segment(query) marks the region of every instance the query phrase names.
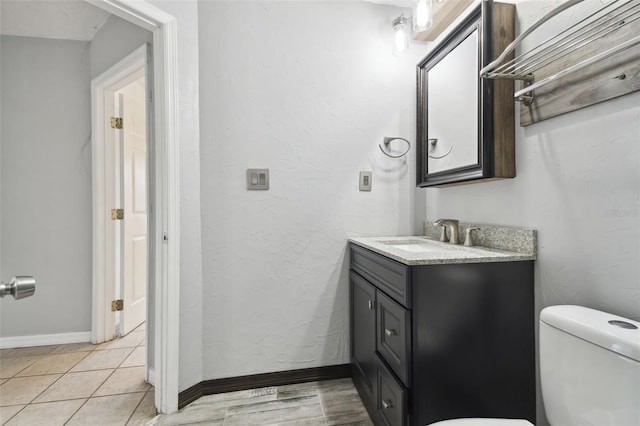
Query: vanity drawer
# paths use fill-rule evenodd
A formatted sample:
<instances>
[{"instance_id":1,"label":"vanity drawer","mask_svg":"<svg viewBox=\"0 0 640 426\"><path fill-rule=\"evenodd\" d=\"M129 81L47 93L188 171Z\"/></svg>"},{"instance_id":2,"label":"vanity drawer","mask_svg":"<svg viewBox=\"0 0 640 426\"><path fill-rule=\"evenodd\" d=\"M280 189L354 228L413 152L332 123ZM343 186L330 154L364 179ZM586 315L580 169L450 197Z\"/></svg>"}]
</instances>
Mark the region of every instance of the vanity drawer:
<instances>
[{"instance_id":1,"label":"vanity drawer","mask_svg":"<svg viewBox=\"0 0 640 426\"><path fill-rule=\"evenodd\" d=\"M386 293L399 303L408 308L412 307L411 306L409 287L410 275L410 270L408 266L395 261L358 246L351 244L351 268L357 272Z\"/></svg>"},{"instance_id":2,"label":"vanity drawer","mask_svg":"<svg viewBox=\"0 0 640 426\"><path fill-rule=\"evenodd\" d=\"M384 366L380 365L378 369L378 384L377 412L384 425L389 426L406 426L407 410L406 404L407 398L407 393L405 389Z\"/></svg>"},{"instance_id":3,"label":"vanity drawer","mask_svg":"<svg viewBox=\"0 0 640 426\"><path fill-rule=\"evenodd\" d=\"M409 382L411 347L411 315L409 311L382 293L378 291L377 296L376 316L377 314L376 348L378 352L405 385L409 387Z\"/></svg>"}]
</instances>

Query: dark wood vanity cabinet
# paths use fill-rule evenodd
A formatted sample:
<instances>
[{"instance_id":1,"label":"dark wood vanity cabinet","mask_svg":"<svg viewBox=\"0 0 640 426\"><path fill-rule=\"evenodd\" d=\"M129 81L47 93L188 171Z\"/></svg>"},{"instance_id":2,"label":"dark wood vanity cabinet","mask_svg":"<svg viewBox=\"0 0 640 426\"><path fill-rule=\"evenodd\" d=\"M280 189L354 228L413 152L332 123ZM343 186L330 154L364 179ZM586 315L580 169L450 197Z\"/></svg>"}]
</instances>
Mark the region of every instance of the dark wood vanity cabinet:
<instances>
[{"instance_id":1,"label":"dark wood vanity cabinet","mask_svg":"<svg viewBox=\"0 0 640 426\"><path fill-rule=\"evenodd\" d=\"M445 419L474 417L520 418L535 423L535 333L533 289L533 261L443 264L408 266L356 245L351 244L350 294L352 375L354 383L375 425L402 426L425 425Z\"/></svg>"}]
</instances>

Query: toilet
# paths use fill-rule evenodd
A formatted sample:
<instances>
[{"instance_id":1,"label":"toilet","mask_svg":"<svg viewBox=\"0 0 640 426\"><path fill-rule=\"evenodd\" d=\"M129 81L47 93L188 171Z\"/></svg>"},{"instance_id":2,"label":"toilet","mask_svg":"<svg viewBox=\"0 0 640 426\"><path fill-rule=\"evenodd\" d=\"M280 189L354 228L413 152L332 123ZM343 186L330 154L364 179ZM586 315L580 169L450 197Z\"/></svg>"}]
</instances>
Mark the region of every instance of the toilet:
<instances>
[{"instance_id":1,"label":"toilet","mask_svg":"<svg viewBox=\"0 0 640 426\"><path fill-rule=\"evenodd\" d=\"M540 315L540 371L543 401L547 418L552 426L624 426L640 425L640 323L610 314L579 306L561 305L544 308ZM533 426L528 420L516 419L465 418L448 420L432 423L431 426Z\"/></svg>"}]
</instances>

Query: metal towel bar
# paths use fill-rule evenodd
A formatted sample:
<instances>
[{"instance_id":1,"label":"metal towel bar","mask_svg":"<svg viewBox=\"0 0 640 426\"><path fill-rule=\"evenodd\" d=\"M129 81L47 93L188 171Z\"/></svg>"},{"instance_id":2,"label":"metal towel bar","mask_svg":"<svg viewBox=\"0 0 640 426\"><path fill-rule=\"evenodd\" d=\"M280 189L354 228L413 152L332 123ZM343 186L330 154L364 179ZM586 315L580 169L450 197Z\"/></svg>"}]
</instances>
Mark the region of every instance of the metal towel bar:
<instances>
[{"instance_id":1,"label":"metal towel bar","mask_svg":"<svg viewBox=\"0 0 640 426\"><path fill-rule=\"evenodd\" d=\"M634 46L640 44L640 35L633 31L628 31L628 35L616 45L605 50L596 49L594 43L640 20L640 0L614 0L567 29L550 37L532 49L518 55L514 58L505 62L506 58L533 32L552 18L585 0L568 0L549 12L539 19L512 42L497 59L480 70L481 78L522 80L524 83L522 88L514 93L514 98L530 105L533 100L534 90L539 89L557 80L595 64ZM597 50L585 58L580 59L538 80L537 73L543 68L560 60L579 49L587 51L591 49Z\"/></svg>"}]
</instances>

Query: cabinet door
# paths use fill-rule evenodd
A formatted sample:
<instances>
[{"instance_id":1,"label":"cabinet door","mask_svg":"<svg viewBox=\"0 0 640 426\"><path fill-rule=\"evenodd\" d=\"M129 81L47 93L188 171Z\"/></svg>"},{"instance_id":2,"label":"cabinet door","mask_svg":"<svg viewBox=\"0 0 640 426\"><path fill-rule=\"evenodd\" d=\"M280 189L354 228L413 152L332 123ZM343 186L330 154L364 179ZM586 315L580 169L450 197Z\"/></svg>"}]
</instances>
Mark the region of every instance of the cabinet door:
<instances>
[{"instance_id":1,"label":"cabinet door","mask_svg":"<svg viewBox=\"0 0 640 426\"><path fill-rule=\"evenodd\" d=\"M398 376L406 386L410 386L410 379L411 333L410 312L379 291L377 297L377 350L381 356Z\"/></svg>"},{"instance_id":2,"label":"cabinet door","mask_svg":"<svg viewBox=\"0 0 640 426\"><path fill-rule=\"evenodd\" d=\"M376 395L377 366L376 361L376 336L375 332L376 322L375 310L376 302L376 295L375 288L356 273L351 270L351 346L353 369L353 379L364 400L368 398L371 402L375 401Z\"/></svg>"}]
</instances>

